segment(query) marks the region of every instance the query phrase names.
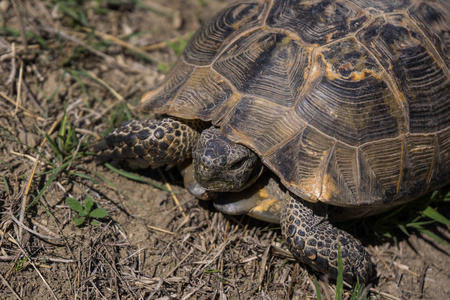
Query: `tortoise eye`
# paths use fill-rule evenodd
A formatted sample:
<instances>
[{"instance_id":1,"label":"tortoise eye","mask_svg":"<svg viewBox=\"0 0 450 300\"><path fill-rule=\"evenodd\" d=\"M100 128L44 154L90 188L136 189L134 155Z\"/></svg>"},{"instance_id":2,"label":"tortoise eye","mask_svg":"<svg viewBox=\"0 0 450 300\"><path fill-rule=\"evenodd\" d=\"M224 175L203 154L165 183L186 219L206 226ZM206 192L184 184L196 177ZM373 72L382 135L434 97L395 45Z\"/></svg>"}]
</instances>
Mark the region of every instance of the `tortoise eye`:
<instances>
[{"instance_id":1,"label":"tortoise eye","mask_svg":"<svg viewBox=\"0 0 450 300\"><path fill-rule=\"evenodd\" d=\"M243 165L245 161L245 159L241 159L235 162L230 166L230 170L235 170L240 169Z\"/></svg>"}]
</instances>

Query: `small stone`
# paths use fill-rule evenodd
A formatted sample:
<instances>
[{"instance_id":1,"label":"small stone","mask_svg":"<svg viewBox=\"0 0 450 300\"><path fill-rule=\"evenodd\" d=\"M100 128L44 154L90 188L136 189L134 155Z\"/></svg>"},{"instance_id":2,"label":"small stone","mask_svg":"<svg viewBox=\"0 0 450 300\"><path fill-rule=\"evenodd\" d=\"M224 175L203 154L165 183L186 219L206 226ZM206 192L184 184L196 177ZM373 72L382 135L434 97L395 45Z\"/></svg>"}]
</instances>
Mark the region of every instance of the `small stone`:
<instances>
[{"instance_id":1,"label":"small stone","mask_svg":"<svg viewBox=\"0 0 450 300\"><path fill-rule=\"evenodd\" d=\"M0 12L6 12L8 9L10 5L9 1L7 0L2 0L4 1L0 1Z\"/></svg>"}]
</instances>

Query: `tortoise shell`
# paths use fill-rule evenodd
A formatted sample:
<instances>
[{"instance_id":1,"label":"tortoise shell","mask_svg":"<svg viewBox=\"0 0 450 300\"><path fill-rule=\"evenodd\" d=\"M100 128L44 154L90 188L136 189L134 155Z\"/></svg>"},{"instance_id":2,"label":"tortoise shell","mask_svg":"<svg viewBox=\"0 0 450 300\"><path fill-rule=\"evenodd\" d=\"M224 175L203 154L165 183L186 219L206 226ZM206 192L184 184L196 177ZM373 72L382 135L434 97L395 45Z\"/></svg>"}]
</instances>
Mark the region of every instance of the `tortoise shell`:
<instances>
[{"instance_id":1,"label":"tortoise shell","mask_svg":"<svg viewBox=\"0 0 450 300\"><path fill-rule=\"evenodd\" d=\"M222 11L196 33L165 80L141 99L144 111L166 114L186 119L201 119L220 127L229 138L248 147L258 154L265 165L275 173L289 190L311 202L320 201L339 206L383 206L402 203L450 181L450 1L446 0L377 0L311 0L297 1L275 0L239 2Z\"/></svg>"}]
</instances>

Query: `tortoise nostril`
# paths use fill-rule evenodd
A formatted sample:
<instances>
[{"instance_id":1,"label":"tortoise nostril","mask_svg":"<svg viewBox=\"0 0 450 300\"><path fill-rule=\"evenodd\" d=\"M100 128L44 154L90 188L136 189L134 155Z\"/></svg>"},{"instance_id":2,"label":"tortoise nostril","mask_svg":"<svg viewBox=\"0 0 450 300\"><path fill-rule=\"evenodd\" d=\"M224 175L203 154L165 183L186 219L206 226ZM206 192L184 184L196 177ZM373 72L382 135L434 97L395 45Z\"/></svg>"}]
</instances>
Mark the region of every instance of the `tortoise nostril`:
<instances>
[{"instance_id":1,"label":"tortoise nostril","mask_svg":"<svg viewBox=\"0 0 450 300\"><path fill-rule=\"evenodd\" d=\"M209 166L208 168L205 164L201 163L203 164L199 164L201 165L199 166L201 170L205 171L209 171Z\"/></svg>"}]
</instances>

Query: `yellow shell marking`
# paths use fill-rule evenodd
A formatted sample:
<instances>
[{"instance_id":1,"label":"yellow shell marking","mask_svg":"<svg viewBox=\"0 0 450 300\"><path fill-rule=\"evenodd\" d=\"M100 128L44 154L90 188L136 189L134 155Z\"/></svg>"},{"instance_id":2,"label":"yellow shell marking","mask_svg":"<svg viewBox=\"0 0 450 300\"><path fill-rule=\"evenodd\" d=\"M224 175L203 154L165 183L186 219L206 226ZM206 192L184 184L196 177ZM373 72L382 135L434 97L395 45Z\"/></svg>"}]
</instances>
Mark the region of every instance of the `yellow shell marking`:
<instances>
[{"instance_id":1,"label":"yellow shell marking","mask_svg":"<svg viewBox=\"0 0 450 300\"><path fill-rule=\"evenodd\" d=\"M269 197L269 196L268 192L264 189L260 189L262 190L259 190L258 195L259 193L259 197L262 197L260 198L265 199Z\"/></svg>"},{"instance_id":2,"label":"yellow shell marking","mask_svg":"<svg viewBox=\"0 0 450 300\"><path fill-rule=\"evenodd\" d=\"M270 198L262 201L256 206L251 209L252 212L262 212L279 211L281 210L280 201L274 198Z\"/></svg>"},{"instance_id":3,"label":"yellow shell marking","mask_svg":"<svg viewBox=\"0 0 450 300\"><path fill-rule=\"evenodd\" d=\"M328 172L324 176L323 181L322 192L320 196L319 200L323 202L327 202L339 194L339 188L335 183L334 179L332 177Z\"/></svg>"}]
</instances>

